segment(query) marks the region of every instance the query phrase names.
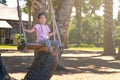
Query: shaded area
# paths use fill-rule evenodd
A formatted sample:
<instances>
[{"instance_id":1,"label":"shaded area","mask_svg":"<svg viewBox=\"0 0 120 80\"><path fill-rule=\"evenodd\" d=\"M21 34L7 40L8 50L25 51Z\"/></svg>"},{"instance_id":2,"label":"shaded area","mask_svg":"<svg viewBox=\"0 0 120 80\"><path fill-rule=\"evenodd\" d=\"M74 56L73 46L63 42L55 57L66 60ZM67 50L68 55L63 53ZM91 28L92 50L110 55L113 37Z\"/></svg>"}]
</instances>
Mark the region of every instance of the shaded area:
<instances>
[{"instance_id":1,"label":"shaded area","mask_svg":"<svg viewBox=\"0 0 120 80\"><path fill-rule=\"evenodd\" d=\"M34 60L30 68L25 77L25 80L50 80L50 79L53 74L55 70L57 65L55 57L53 57L51 53L47 51L38 51L34 54L38 54L37 55Z\"/></svg>"},{"instance_id":2,"label":"shaded area","mask_svg":"<svg viewBox=\"0 0 120 80\"><path fill-rule=\"evenodd\" d=\"M5 67L1 59L1 53L0 56L0 79L5 80L11 79L10 78L6 69L5 68Z\"/></svg>"},{"instance_id":3,"label":"shaded area","mask_svg":"<svg viewBox=\"0 0 120 80\"><path fill-rule=\"evenodd\" d=\"M55 75L71 74L82 73L90 73L101 74L105 74L120 73L120 63L119 61L115 61L113 57L111 56L104 56L100 54L103 52L99 51L75 51L65 50L64 53L61 58L61 62L62 66L66 69L64 70L60 70L55 72ZM8 72L13 73L26 72L28 71L28 67L30 67L33 61L34 57L32 56L10 56L12 57L8 56L3 56L2 58L7 68ZM2 53L5 54L7 53ZM11 52L10 54L12 54ZM25 54L27 54L26 52Z\"/></svg>"},{"instance_id":4,"label":"shaded area","mask_svg":"<svg viewBox=\"0 0 120 80\"><path fill-rule=\"evenodd\" d=\"M119 61L115 61L113 57L114 56L107 56L109 55L105 56L101 54L103 53L100 51L77 51L67 50L63 52L66 54L63 54L61 63L63 66L68 68L69 70L65 72L66 71L61 71L62 73L57 72L59 73L55 73L61 75L64 73L66 74L69 73L67 74L71 73L75 74L76 73L88 73L103 74L109 74L116 73L120 73L120 63ZM109 60L106 59L108 58ZM71 57L72 56L74 57Z\"/></svg>"},{"instance_id":5,"label":"shaded area","mask_svg":"<svg viewBox=\"0 0 120 80\"><path fill-rule=\"evenodd\" d=\"M2 59L5 64L6 67L9 73L14 73L23 72L27 72L28 69L31 65L33 61L34 57L32 56L9 56L11 57L7 56L2 56Z\"/></svg>"}]
</instances>

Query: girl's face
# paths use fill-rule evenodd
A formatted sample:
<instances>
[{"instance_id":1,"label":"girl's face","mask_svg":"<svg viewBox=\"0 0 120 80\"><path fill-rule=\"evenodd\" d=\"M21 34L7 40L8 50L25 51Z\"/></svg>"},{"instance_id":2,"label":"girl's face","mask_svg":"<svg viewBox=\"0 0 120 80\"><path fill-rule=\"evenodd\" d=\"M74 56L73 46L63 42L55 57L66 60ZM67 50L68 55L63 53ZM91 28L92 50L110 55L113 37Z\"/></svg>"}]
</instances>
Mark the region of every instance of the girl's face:
<instances>
[{"instance_id":1,"label":"girl's face","mask_svg":"<svg viewBox=\"0 0 120 80\"><path fill-rule=\"evenodd\" d=\"M46 16L42 15L41 15L39 19L39 23L42 24L46 24Z\"/></svg>"}]
</instances>

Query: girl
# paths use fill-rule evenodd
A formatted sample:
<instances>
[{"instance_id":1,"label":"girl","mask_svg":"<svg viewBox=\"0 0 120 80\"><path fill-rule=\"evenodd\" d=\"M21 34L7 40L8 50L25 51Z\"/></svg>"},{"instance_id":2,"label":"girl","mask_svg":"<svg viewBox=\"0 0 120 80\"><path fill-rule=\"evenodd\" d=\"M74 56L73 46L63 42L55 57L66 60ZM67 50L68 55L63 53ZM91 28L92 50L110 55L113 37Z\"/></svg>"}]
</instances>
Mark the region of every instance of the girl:
<instances>
[{"instance_id":1,"label":"girl","mask_svg":"<svg viewBox=\"0 0 120 80\"><path fill-rule=\"evenodd\" d=\"M59 48L59 44L56 40L55 42L49 40L49 36L50 37L55 34L56 34L56 31L55 31L51 33L49 32L51 32L49 27L46 23L47 19L46 21L46 15L44 13L40 13L38 16L38 24L34 25L34 27L30 30L25 29L25 32L31 33L36 32L36 43L38 44L42 44L46 45L46 46L48 49L52 54L54 57L56 54L54 50L53 52L52 45L53 45L57 48L55 49Z\"/></svg>"}]
</instances>

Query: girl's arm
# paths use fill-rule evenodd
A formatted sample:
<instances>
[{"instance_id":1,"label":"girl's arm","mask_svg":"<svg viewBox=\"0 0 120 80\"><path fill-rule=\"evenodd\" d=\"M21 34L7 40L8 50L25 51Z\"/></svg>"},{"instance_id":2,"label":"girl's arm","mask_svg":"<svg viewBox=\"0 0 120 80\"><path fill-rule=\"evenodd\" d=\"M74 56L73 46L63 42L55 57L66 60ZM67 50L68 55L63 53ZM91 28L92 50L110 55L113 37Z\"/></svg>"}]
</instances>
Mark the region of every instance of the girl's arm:
<instances>
[{"instance_id":1,"label":"girl's arm","mask_svg":"<svg viewBox=\"0 0 120 80\"><path fill-rule=\"evenodd\" d=\"M31 33L35 32L35 28L33 28L30 30L25 29L25 32L30 33Z\"/></svg>"},{"instance_id":2,"label":"girl's arm","mask_svg":"<svg viewBox=\"0 0 120 80\"><path fill-rule=\"evenodd\" d=\"M51 33L50 32L49 37L50 37L54 35L55 33L56 35L56 31L55 31Z\"/></svg>"}]
</instances>

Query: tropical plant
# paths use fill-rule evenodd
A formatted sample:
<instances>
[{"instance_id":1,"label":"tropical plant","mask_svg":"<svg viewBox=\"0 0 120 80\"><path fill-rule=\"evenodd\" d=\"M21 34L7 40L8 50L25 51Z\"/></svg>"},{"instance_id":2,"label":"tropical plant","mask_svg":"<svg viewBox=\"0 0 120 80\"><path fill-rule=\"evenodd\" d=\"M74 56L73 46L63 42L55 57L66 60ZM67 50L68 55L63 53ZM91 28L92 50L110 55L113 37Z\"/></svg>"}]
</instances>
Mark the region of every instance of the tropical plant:
<instances>
[{"instance_id":1,"label":"tropical plant","mask_svg":"<svg viewBox=\"0 0 120 80\"><path fill-rule=\"evenodd\" d=\"M81 34L82 20L83 19L83 15L85 16L85 15L87 15L87 14L95 15L95 11L98 10L101 7L102 4L102 0L75 0L74 6L75 6L76 9L76 20L77 20L76 25L77 26L77 35L80 36L77 38L77 44L79 45L81 41L81 36L83 35ZM82 15L82 14L84 14Z\"/></svg>"}]
</instances>

